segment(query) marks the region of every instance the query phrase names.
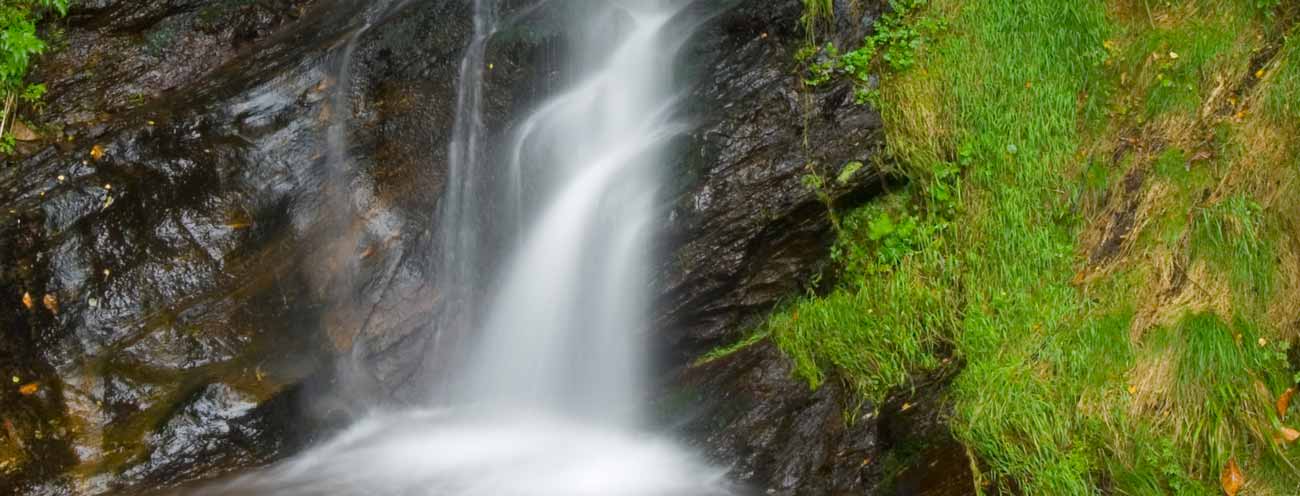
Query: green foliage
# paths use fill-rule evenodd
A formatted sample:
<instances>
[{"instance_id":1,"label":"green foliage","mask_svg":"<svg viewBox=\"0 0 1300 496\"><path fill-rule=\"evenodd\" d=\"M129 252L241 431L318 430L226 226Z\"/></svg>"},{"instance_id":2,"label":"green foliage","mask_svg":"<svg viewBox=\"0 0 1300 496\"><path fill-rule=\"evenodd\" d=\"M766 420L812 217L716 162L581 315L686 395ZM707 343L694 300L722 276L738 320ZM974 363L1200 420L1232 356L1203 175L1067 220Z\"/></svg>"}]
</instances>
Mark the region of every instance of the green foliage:
<instances>
[{"instance_id":1,"label":"green foliage","mask_svg":"<svg viewBox=\"0 0 1300 496\"><path fill-rule=\"evenodd\" d=\"M807 86L816 87L831 81L836 75L843 75L855 84L855 101L859 104L879 104L879 94L873 81L873 71L879 68L895 73L905 71L915 65L918 52L925 43L946 27L944 22L928 17L922 17L917 13L925 6L926 0L890 0L888 12L874 23L874 33L866 37L860 47L842 54L832 42L821 47L810 43L796 53L796 60L805 64L806 74L804 81ZM805 0L805 18L809 15L808 3L813 0Z\"/></svg>"},{"instance_id":2,"label":"green foliage","mask_svg":"<svg viewBox=\"0 0 1300 496\"><path fill-rule=\"evenodd\" d=\"M36 23L46 11L53 11L66 16L69 0L0 0L0 94L3 94L4 108L0 126L0 153L12 153L16 141L6 126L12 119L15 98L31 104L37 103L47 90L42 84L26 84L25 79L32 58L44 52L48 46L36 35Z\"/></svg>"},{"instance_id":3,"label":"green foliage","mask_svg":"<svg viewBox=\"0 0 1300 496\"><path fill-rule=\"evenodd\" d=\"M843 219L832 253L838 284L826 297L807 296L796 301L771 317L763 329L794 362L796 373L814 387L821 385L831 373L846 380L867 400L877 405L890 390L908 384L913 374L939 366L942 335L955 324L950 309L952 261L939 256L946 241L943 227L908 211L903 201L913 195L899 194L886 205L873 205L852 211Z\"/></svg>"},{"instance_id":4,"label":"green foliage","mask_svg":"<svg viewBox=\"0 0 1300 496\"><path fill-rule=\"evenodd\" d=\"M22 1L5 0L0 6L0 89L9 92L23 92L25 88L23 81L32 57L44 52L46 45L36 34L35 25L44 10L53 9L61 15L67 14L68 0L44 0Z\"/></svg>"}]
</instances>

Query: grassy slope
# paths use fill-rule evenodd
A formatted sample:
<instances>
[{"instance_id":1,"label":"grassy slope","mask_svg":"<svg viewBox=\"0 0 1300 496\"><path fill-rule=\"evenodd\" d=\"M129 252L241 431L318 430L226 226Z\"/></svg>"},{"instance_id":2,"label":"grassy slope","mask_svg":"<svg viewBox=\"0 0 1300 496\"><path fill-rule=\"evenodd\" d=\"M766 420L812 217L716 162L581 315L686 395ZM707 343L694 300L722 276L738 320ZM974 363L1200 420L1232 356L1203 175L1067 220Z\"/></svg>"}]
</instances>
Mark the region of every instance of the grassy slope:
<instances>
[{"instance_id":1,"label":"grassy slope","mask_svg":"<svg viewBox=\"0 0 1300 496\"><path fill-rule=\"evenodd\" d=\"M831 295L801 298L773 316L759 335L774 338L813 387L832 377L849 382L874 401L952 352L967 363L953 385L954 432L976 456L988 491L1033 494L1219 494L1219 475L1230 459L1242 467L1249 495L1300 493L1296 449L1277 439L1285 425L1300 426L1296 411L1280 417L1273 402L1294 380L1286 349L1300 331L1300 213L1296 210L1300 115L1300 37L1289 21L1299 6L1272 9L1268 0L932 0L921 14L946 21L947 28L919 50L917 67L883 78L881 90L891 152L911 186L857 212L847 213L835 252L843 278ZM871 236L881 216L914 220L906 235ZM956 186L957 200L936 200L935 189Z\"/></svg>"}]
</instances>

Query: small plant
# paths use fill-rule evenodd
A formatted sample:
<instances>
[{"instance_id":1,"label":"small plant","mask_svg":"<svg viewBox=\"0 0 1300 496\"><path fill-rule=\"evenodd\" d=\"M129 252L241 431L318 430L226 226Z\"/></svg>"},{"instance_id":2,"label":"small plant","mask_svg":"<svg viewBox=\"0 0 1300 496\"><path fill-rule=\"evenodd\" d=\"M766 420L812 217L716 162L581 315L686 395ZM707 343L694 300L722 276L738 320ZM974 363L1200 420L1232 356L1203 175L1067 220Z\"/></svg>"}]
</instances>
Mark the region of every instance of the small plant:
<instances>
[{"instance_id":1,"label":"small plant","mask_svg":"<svg viewBox=\"0 0 1300 496\"><path fill-rule=\"evenodd\" d=\"M4 0L0 5L0 91L3 95L3 113L0 117L0 153L12 153L16 139L9 131L19 101L35 105L44 94L47 88L40 84L27 84L25 80L31 59L47 50L46 43L37 36L35 25L45 12L53 10L60 15L66 15L69 0Z\"/></svg>"},{"instance_id":2,"label":"small plant","mask_svg":"<svg viewBox=\"0 0 1300 496\"><path fill-rule=\"evenodd\" d=\"M796 53L795 59L804 64L806 69L805 84L810 87L816 87L831 81L836 74L846 76L854 85L854 97L857 104L878 104L880 100L879 92L872 71L883 65L884 70L895 72L906 71L915 65L918 50L936 33L946 27L942 22L931 18L918 18L917 13L925 4L925 0L890 0L890 11L876 21L874 33L866 37L860 47L841 54L835 45L830 43L820 46L810 42ZM810 1L805 2L805 29L813 29L807 19Z\"/></svg>"},{"instance_id":3,"label":"small plant","mask_svg":"<svg viewBox=\"0 0 1300 496\"><path fill-rule=\"evenodd\" d=\"M815 40L817 31L817 26L834 18L834 0L803 0L804 7L804 11L800 21L804 28L807 34L810 46L816 44Z\"/></svg>"}]
</instances>

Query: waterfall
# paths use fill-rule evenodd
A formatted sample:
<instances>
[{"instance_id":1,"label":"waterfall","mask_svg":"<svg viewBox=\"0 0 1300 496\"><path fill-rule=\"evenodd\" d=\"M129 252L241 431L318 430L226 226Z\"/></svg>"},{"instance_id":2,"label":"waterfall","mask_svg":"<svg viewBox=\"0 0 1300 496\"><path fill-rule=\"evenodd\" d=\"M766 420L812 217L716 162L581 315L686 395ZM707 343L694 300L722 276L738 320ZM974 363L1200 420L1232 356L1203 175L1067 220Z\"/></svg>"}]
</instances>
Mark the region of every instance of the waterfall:
<instances>
[{"instance_id":1,"label":"waterfall","mask_svg":"<svg viewBox=\"0 0 1300 496\"><path fill-rule=\"evenodd\" d=\"M269 469L208 490L206 494L504 496L703 496L727 494L722 473L665 438L644 431L640 412L646 389L644 385L650 256L654 228L662 222L656 209L668 143L687 129L674 119L677 96L671 74L682 33L668 30L682 15L676 2L653 0L585 2L573 12L572 85L520 120L499 164L489 163L482 114L485 53L498 23L496 0L475 0L474 34L460 67L456 122L450 147L450 172L439 215L442 238L437 285L443 309L433 331L453 326L468 327L474 341L462 367L453 369L455 388L446 406L370 415L327 443ZM484 239L515 238L502 260L485 258ZM518 236L487 236L487 229L512 229ZM483 280L482 269L499 265L494 280ZM484 216L485 205L508 205L503 211Z\"/></svg>"},{"instance_id":2,"label":"waterfall","mask_svg":"<svg viewBox=\"0 0 1300 496\"><path fill-rule=\"evenodd\" d=\"M674 100L670 85L673 42L661 38L673 12L667 8L634 10L614 7L595 10L582 28L584 44L609 53L592 53L576 68L585 77L570 90L550 100L524 121L509 148L507 205L520 205L525 235L508 262L488 306L480 337L460 392L460 399L489 413L542 413L624 425L634 423L640 393L644 348L639 341L646 319L648 247L654 223L656 195L666 142L686 129L671 119Z\"/></svg>"}]
</instances>

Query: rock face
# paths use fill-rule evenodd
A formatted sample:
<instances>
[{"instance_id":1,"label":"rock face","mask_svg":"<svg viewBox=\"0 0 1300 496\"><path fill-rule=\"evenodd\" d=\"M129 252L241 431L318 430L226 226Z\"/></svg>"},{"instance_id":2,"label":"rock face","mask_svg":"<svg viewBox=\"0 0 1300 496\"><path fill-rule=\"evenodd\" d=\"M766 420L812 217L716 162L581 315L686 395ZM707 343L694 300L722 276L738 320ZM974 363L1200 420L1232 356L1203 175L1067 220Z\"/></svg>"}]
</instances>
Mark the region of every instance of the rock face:
<instances>
[{"instance_id":1,"label":"rock face","mask_svg":"<svg viewBox=\"0 0 1300 496\"><path fill-rule=\"evenodd\" d=\"M64 45L44 60L34 77L51 87L45 111L25 116L40 136L0 167L0 281L1 371L8 382L0 391L0 488L35 494L88 494L149 490L259 464L293 451L329 425L366 405L417 400L440 365L430 344L438 297L433 288L439 194L444 186L461 55L472 32L472 2L297 0L218 2L96 0L78 3L61 34ZM699 127L683 142L658 281L657 343L663 356L664 398L685 398L671 418L721 464L735 464L737 480L783 494L859 493L876 487L882 473L863 461L888 447L877 422L844 423L853 400L833 385L814 392L794 380L781 354L766 344L703 368L688 365L704 351L738 338L751 320L803 286L825 254L829 233L826 204L800 178L812 171L834 178L849 161L871 164L883 141L878 114L854 103L846 86L802 92L791 55L801 42L799 0L700 0L691 5L708 19L691 37L682 72L696 82L687 111ZM556 67L564 39L549 21L567 2L502 1L502 25L488 46L483 119L492 143L505 139L516 117L559 84ZM882 182L875 168L867 167L824 192L841 205L867 198ZM852 11L844 1L837 16L844 42L864 35L877 10Z\"/></svg>"}]
</instances>

